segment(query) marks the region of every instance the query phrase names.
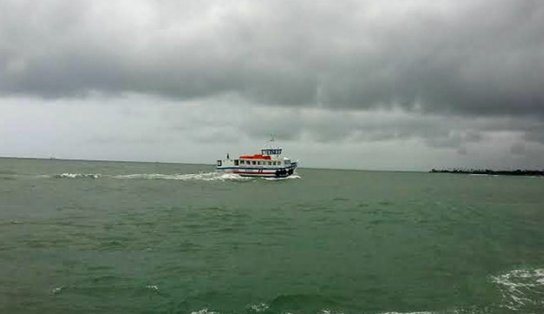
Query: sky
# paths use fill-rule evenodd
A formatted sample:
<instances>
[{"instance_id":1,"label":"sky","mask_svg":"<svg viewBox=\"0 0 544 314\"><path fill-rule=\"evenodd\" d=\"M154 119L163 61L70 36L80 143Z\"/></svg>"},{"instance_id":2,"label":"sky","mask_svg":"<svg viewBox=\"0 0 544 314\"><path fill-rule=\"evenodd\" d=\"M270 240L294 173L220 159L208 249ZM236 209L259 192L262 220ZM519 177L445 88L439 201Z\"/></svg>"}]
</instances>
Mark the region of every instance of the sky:
<instances>
[{"instance_id":1,"label":"sky","mask_svg":"<svg viewBox=\"0 0 544 314\"><path fill-rule=\"evenodd\" d=\"M0 0L0 156L202 163L210 165L227 154L233 155L257 152L273 135L285 154L307 167L383 170L426 170L438 168L544 169L544 3L540 0L423 0L359 1L280 0L184 1L156 0L40 0Z\"/></svg>"}]
</instances>

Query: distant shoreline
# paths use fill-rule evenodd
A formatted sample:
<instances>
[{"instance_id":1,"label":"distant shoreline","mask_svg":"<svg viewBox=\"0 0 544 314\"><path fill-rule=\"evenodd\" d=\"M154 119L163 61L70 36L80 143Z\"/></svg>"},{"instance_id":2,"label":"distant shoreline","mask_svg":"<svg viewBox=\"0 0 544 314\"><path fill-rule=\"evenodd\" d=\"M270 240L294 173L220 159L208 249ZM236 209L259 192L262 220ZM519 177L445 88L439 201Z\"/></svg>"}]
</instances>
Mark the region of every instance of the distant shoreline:
<instances>
[{"instance_id":1,"label":"distant shoreline","mask_svg":"<svg viewBox=\"0 0 544 314\"><path fill-rule=\"evenodd\" d=\"M461 174L465 174L488 175L494 175L517 176L544 176L544 170L529 170L525 169L523 170L519 169L513 170L501 170L479 169L432 169L428 172L433 173L442 173Z\"/></svg>"},{"instance_id":2,"label":"distant shoreline","mask_svg":"<svg viewBox=\"0 0 544 314\"><path fill-rule=\"evenodd\" d=\"M0 156L0 159L25 160L29 160L52 161L65 161L88 162L97 162L120 163L138 163L161 164L178 164L199 165L212 166L215 164L208 164L185 162L163 161L151 161L129 160L119 160L97 159L88 159L68 158L64 158L48 157L50 158L42 157L20 157L4 156Z\"/></svg>"}]
</instances>

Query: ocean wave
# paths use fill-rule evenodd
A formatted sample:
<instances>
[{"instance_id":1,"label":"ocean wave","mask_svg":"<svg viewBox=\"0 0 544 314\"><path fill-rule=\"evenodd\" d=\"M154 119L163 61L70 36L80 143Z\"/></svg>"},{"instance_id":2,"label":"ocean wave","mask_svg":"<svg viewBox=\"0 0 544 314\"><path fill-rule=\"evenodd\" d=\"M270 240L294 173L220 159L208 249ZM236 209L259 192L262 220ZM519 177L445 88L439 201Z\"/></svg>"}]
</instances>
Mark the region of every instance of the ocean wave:
<instances>
[{"instance_id":1,"label":"ocean wave","mask_svg":"<svg viewBox=\"0 0 544 314\"><path fill-rule=\"evenodd\" d=\"M159 292L159 289L157 285L146 285L146 288L152 290L156 292Z\"/></svg>"},{"instance_id":2,"label":"ocean wave","mask_svg":"<svg viewBox=\"0 0 544 314\"><path fill-rule=\"evenodd\" d=\"M500 275L492 277L492 281L497 285L501 292L503 299L501 306L510 310L514 311L535 312L544 311L544 269L517 269Z\"/></svg>"},{"instance_id":3,"label":"ocean wave","mask_svg":"<svg viewBox=\"0 0 544 314\"><path fill-rule=\"evenodd\" d=\"M0 169L0 175L13 175L17 174L16 172L10 169Z\"/></svg>"},{"instance_id":4,"label":"ocean wave","mask_svg":"<svg viewBox=\"0 0 544 314\"><path fill-rule=\"evenodd\" d=\"M264 312L268 310L270 306L268 304L264 303L260 303L258 304L252 304L248 306L248 308L251 312L258 313Z\"/></svg>"},{"instance_id":5,"label":"ocean wave","mask_svg":"<svg viewBox=\"0 0 544 314\"><path fill-rule=\"evenodd\" d=\"M245 312L248 313L275 313L279 311L275 310L271 311L269 304L263 303L258 304L254 304L248 305ZM461 313L456 310L453 311L441 312L421 311L411 312L381 312L377 314L428 314L449 313L454 314ZM321 309L314 312L314 313L319 314L343 314L346 312L328 309ZM220 314L220 312L212 311L207 308L201 309L190 312L190 314ZM289 310L283 310L278 313L293 314L301 313L301 312Z\"/></svg>"},{"instance_id":6,"label":"ocean wave","mask_svg":"<svg viewBox=\"0 0 544 314\"><path fill-rule=\"evenodd\" d=\"M269 307L266 303L262 303L260 304L256 304L248 306L247 311L249 313L256 313L267 312L269 311ZM221 314L220 312L212 311L207 308L202 308L204 309L196 310L189 313L191 314ZM318 310L317 314L345 314L342 312L337 312L326 309L324 309L319 311ZM300 312L298 312L282 311L281 313L290 314L295 314ZM426 312L420 312L423 313L428 313Z\"/></svg>"},{"instance_id":7,"label":"ocean wave","mask_svg":"<svg viewBox=\"0 0 544 314\"><path fill-rule=\"evenodd\" d=\"M65 290L66 287L64 286L59 286L61 287L56 287L53 289L52 290L52 294L56 295L59 294L64 290Z\"/></svg>"}]
</instances>

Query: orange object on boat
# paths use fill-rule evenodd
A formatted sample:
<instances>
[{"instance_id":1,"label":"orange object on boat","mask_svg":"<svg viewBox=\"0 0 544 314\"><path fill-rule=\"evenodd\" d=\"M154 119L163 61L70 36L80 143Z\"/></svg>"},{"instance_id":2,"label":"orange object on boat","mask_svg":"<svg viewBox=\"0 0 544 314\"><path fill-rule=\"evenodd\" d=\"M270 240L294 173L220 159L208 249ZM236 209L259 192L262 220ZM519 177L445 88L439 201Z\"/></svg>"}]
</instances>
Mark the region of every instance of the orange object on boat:
<instances>
[{"instance_id":1,"label":"orange object on boat","mask_svg":"<svg viewBox=\"0 0 544 314\"><path fill-rule=\"evenodd\" d=\"M240 156L240 159L257 159L270 160L271 158L271 156L259 154L255 154L253 155L244 155Z\"/></svg>"}]
</instances>

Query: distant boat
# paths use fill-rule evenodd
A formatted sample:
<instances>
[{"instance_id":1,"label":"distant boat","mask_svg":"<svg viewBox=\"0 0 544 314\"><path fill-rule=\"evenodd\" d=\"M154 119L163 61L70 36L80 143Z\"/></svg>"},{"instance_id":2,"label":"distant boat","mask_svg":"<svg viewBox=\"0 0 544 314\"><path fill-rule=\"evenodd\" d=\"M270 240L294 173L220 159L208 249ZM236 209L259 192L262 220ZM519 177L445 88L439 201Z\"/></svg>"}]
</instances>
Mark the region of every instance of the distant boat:
<instances>
[{"instance_id":1,"label":"distant boat","mask_svg":"<svg viewBox=\"0 0 544 314\"><path fill-rule=\"evenodd\" d=\"M294 173L298 163L290 160L290 159L282 156L282 148L263 148L260 154L246 155L242 155L237 158L231 159L228 153L226 159L217 160L216 170L231 173L247 177L288 177Z\"/></svg>"}]
</instances>

